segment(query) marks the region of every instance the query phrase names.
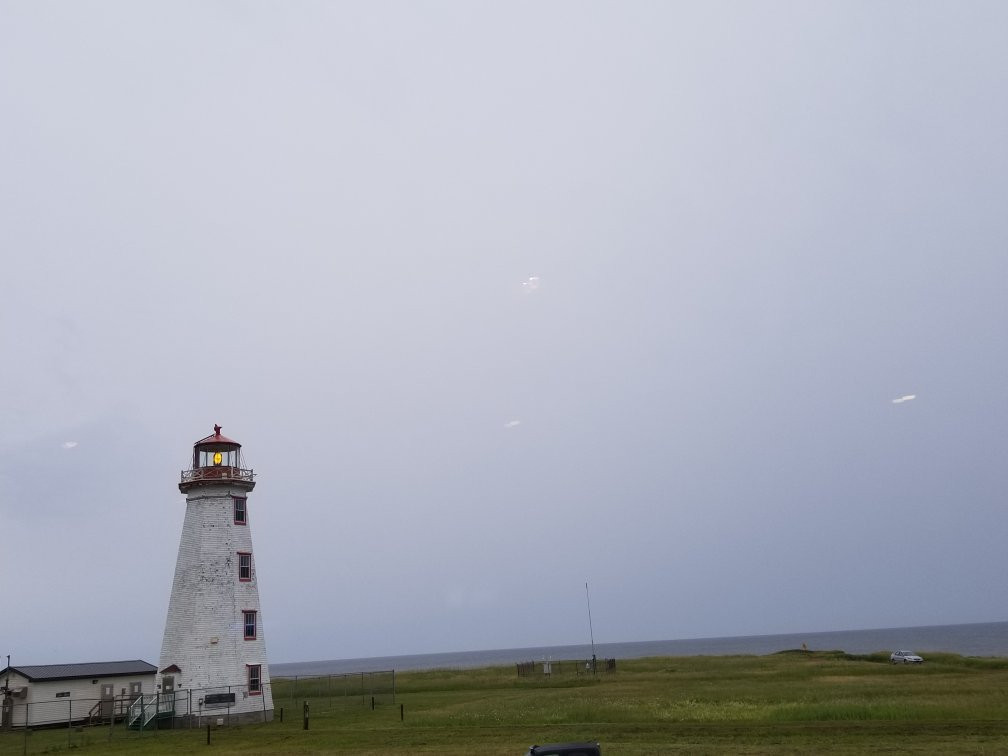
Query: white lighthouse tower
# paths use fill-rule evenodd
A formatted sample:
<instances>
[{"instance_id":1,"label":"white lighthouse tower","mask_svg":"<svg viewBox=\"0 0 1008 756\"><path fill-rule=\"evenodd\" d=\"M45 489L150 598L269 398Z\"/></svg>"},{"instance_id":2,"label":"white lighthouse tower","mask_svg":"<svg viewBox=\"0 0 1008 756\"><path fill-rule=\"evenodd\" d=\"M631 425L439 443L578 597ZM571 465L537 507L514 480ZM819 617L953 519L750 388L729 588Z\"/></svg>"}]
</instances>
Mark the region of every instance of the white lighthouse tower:
<instances>
[{"instance_id":1,"label":"white lighthouse tower","mask_svg":"<svg viewBox=\"0 0 1008 756\"><path fill-rule=\"evenodd\" d=\"M195 442L191 469L182 471L179 490L186 495L186 509L159 663L158 681L162 695L174 692L176 717L187 712L194 715L230 716L231 720L270 720L274 714L251 534L248 495L255 486L253 470L242 467L241 444L220 434L221 426L214 425L214 434Z\"/></svg>"}]
</instances>

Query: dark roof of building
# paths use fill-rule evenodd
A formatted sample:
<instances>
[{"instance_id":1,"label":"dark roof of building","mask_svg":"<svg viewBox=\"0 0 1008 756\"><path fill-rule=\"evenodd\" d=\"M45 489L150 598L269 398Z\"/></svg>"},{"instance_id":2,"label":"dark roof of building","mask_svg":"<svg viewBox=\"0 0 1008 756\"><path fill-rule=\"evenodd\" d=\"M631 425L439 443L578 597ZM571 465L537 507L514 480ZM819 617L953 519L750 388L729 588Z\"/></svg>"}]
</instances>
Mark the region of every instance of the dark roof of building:
<instances>
[{"instance_id":1,"label":"dark roof of building","mask_svg":"<svg viewBox=\"0 0 1008 756\"><path fill-rule=\"evenodd\" d=\"M45 665L25 665L13 666L0 671L0 679L9 670L17 673L32 681L85 678L93 678L134 675L149 675L157 672L157 667L141 660L65 664Z\"/></svg>"}]
</instances>

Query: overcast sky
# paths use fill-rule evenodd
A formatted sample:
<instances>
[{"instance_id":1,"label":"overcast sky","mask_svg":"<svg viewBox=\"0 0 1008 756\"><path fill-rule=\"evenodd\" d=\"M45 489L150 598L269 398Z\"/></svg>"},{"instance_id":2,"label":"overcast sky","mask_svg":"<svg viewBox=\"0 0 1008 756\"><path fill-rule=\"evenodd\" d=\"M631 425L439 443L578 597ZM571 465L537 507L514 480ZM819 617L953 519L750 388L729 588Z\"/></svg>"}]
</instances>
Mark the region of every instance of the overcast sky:
<instances>
[{"instance_id":1,"label":"overcast sky","mask_svg":"<svg viewBox=\"0 0 1008 756\"><path fill-rule=\"evenodd\" d=\"M186 503L176 486L195 442L220 423L258 475L249 506L267 648L273 662L588 642L584 582L590 581L595 641L605 642L1006 620L1008 422L1008 5L1003 2L14 2L0 0L0 652L23 664L158 657Z\"/></svg>"}]
</instances>

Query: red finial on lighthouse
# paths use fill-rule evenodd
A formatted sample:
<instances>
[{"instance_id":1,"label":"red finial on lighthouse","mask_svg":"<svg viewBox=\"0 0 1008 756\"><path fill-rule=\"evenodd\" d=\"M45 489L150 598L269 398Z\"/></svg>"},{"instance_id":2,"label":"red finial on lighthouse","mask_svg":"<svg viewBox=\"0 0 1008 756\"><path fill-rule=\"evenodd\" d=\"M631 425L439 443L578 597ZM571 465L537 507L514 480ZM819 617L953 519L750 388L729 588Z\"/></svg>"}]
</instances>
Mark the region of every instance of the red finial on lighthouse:
<instances>
[{"instance_id":1,"label":"red finial on lighthouse","mask_svg":"<svg viewBox=\"0 0 1008 756\"><path fill-rule=\"evenodd\" d=\"M221 434L221 426L217 424L214 425L215 436L219 437Z\"/></svg>"}]
</instances>

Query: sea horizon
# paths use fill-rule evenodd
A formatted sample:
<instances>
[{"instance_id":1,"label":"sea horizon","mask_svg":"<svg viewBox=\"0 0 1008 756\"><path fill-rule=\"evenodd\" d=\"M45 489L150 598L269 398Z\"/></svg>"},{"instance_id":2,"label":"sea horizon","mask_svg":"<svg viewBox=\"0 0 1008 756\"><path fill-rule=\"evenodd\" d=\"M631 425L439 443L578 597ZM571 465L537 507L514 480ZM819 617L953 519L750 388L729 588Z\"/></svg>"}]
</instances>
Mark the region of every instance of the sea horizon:
<instances>
[{"instance_id":1,"label":"sea horizon","mask_svg":"<svg viewBox=\"0 0 1008 756\"><path fill-rule=\"evenodd\" d=\"M763 655L805 647L811 650L836 650L859 654L907 648L923 653L947 652L969 656L1008 657L1008 621L852 630L622 642L599 642L594 644L594 654L598 658L630 659L654 656L742 655ZM578 659L590 659L593 654L592 643L443 652L276 663L270 665L271 677L299 677L393 670L410 671L445 668L460 669L505 665L534 661Z\"/></svg>"}]
</instances>

